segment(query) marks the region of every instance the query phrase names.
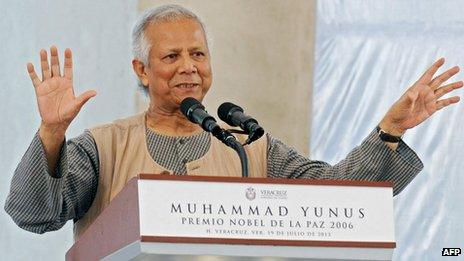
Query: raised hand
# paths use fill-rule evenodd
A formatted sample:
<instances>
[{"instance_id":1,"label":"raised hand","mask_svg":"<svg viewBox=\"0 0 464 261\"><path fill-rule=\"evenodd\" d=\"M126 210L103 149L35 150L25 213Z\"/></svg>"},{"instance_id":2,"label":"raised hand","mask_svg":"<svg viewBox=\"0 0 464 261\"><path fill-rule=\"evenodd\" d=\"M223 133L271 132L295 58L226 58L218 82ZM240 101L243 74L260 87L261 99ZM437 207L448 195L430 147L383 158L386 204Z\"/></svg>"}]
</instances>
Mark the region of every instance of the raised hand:
<instances>
[{"instance_id":1,"label":"raised hand","mask_svg":"<svg viewBox=\"0 0 464 261\"><path fill-rule=\"evenodd\" d=\"M87 91L77 97L74 94L73 86L72 82L73 78L72 63L72 54L70 49L65 49L65 57L63 73L61 74L57 48L53 45L50 49L50 66L48 60L46 50L40 50L40 56L42 76L42 80L40 80L35 71L32 63L27 63L27 69L35 89L40 115L42 120L39 132L40 139L41 139L46 156L49 169L51 175L55 175L59 153L65 137L65 133L71 122L76 116L82 107L88 100L97 94L94 90Z\"/></svg>"},{"instance_id":2,"label":"raised hand","mask_svg":"<svg viewBox=\"0 0 464 261\"><path fill-rule=\"evenodd\" d=\"M401 97L398 101L394 103L380 123L380 127L390 134L397 136L403 135L406 130L414 127L425 121L437 111L450 105L459 102L460 98L457 96L450 97L442 100L442 96L456 89L463 87L463 82L459 81L448 84L442 86L443 83L459 72L459 67L455 66L436 77L433 78L438 69L444 64L444 57L434 63L421 77L418 81L413 84Z\"/></svg>"},{"instance_id":3,"label":"raised hand","mask_svg":"<svg viewBox=\"0 0 464 261\"><path fill-rule=\"evenodd\" d=\"M42 126L58 132L65 132L71 122L76 116L82 107L88 100L96 95L95 90L87 91L77 97L74 95L73 84L73 73L72 54L70 49L65 49L65 57L63 73L61 73L58 55L58 49L54 45L50 49L50 67L48 60L47 53L44 49L40 51L40 57L42 76L41 81L35 72L33 64L28 62L27 69L35 89L40 115L42 119Z\"/></svg>"}]
</instances>

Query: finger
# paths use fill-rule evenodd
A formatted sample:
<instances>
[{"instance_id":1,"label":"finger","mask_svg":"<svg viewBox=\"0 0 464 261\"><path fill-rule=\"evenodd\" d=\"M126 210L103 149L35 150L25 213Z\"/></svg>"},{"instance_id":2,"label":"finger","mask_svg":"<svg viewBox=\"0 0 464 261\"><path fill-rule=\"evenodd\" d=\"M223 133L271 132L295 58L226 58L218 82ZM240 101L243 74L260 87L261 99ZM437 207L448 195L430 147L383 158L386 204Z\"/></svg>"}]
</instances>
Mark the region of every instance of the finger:
<instances>
[{"instance_id":1,"label":"finger","mask_svg":"<svg viewBox=\"0 0 464 261\"><path fill-rule=\"evenodd\" d=\"M60 73L59 59L58 55L58 51L56 46L51 46L50 49L50 56L51 68L51 72L52 76L61 76Z\"/></svg>"},{"instance_id":2,"label":"finger","mask_svg":"<svg viewBox=\"0 0 464 261\"><path fill-rule=\"evenodd\" d=\"M64 69L64 77L65 77L72 81L73 75L72 66L73 68L72 53L71 51L68 47L65 51Z\"/></svg>"},{"instance_id":3,"label":"finger","mask_svg":"<svg viewBox=\"0 0 464 261\"><path fill-rule=\"evenodd\" d=\"M97 94L96 91L92 90L85 92L76 98L77 106L79 107L79 111L82 107L86 102Z\"/></svg>"},{"instance_id":4,"label":"finger","mask_svg":"<svg viewBox=\"0 0 464 261\"><path fill-rule=\"evenodd\" d=\"M438 76L433 79L430 84L430 87L434 90L440 86L443 83L453 76L458 73L460 69L458 66L454 66Z\"/></svg>"},{"instance_id":5,"label":"finger","mask_svg":"<svg viewBox=\"0 0 464 261\"><path fill-rule=\"evenodd\" d=\"M439 68L444 64L445 60L444 58L441 58L435 62L421 77L418 81L419 82L425 84L429 84L432 78Z\"/></svg>"},{"instance_id":6,"label":"finger","mask_svg":"<svg viewBox=\"0 0 464 261\"><path fill-rule=\"evenodd\" d=\"M453 82L455 83L448 84L439 88L435 90L435 94L437 100L438 99L444 95L450 92L455 89L458 89L464 86L464 85L463 81L459 81L457 82Z\"/></svg>"},{"instance_id":7,"label":"finger","mask_svg":"<svg viewBox=\"0 0 464 261\"><path fill-rule=\"evenodd\" d=\"M454 96L449 98L441 100L440 100L436 102L437 108L437 110L439 110L452 104L456 103L460 101L460 97L458 96Z\"/></svg>"},{"instance_id":8,"label":"finger","mask_svg":"<svg viewBox=\"0 0 464 261\"><path fill-rule=\"evenodd\" d=\"M40 58L42 74L42 81L43 81L50 78L51 76L51 74L48 61L47 53L43 48L40 52Z\"/></svg>"},{"instance_id":9,"label":"finger","mask_svg":"<svg viewBox=\"0 0 464 261\"><path fill-rule=\"evenodd\" d=\"M27 66L27 70L32 82L34 87L36 88L40 85L41 81L37 75L34 69L34 67L32 63L28 63Z\"/></svg>"}]
</instances>

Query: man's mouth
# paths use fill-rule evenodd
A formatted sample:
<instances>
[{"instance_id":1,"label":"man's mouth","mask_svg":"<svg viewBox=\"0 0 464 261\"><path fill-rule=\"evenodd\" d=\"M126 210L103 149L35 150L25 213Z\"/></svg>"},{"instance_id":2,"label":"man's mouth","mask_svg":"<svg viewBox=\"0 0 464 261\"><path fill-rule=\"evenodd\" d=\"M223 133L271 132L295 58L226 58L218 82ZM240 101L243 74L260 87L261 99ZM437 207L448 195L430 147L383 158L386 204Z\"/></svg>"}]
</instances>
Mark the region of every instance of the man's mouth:
<instances>
[{"instance_id":1,"label":"man's mouth","mask_svg":"<svg viewBox=\"0 0 464 261\"><path fill-rule=\"evenodd\" d=\"M196 83L180 83L182 84L177 84L176 86L177 88L188 89L192 89L200 85Z\"/></svg>"}]
</instances>

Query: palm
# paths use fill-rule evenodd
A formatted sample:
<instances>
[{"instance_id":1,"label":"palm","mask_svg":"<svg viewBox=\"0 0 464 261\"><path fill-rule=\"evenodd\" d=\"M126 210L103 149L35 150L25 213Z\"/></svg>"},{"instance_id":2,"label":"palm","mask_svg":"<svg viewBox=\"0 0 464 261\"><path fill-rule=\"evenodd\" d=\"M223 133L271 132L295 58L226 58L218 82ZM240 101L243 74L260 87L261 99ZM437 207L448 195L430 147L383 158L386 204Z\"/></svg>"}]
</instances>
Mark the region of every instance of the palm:
<instances>
[{"instance_id":1,"label":"palm","mask_svg":"<svg viewBox=\"0 0 464 261\"><path fill-rule=\"evenodd\" d=\"M75 103L76 99L73 92L72 82L64 77L53 78L43 82L39 86L36 92L39 110L43 122L49 124L56 124L64 121L69 122L77 115L78 109Z\"/></svg>"},{"instance_id":2,"label":"palm","mask_svg":"<svg viewBox=\"0 0 464 261\"><path fill-rule=\"evenodd\" d=\"M63 126L66 128L76 116L85 102L96 94L93 90L86 92L79 97L75 97L72 82L72 59L71 52L68 48L65 52L65 63L63 76L61 75L59 65L58 56L56 48L52 47L51 52L51 71L48 65L47 54L43 49L41 52L41 63L43 79L41 82L37 76L32 65L28 63L28 70L34 85L40 114L44 124L55 126Z\"/></svg>"},{"instance_id":3,"label":"palm","mask_svg":"<svg viewBox=\"0 0 464 261\"><path fill-rule=\"evenodd\" d=\"M417 99L413 102L413 106L410 109L410 113L407 114L405 113L406 116L403 123L403 127L406 129L412 128L424 121L436 112L437 108L436 104L436 100L432 90L426 86L419 85L417 88L417 94L418 92Z\"/></svg>"},{"instance_id":4,"label":"palm","mask_svg":"<svg viewBox=\"0 0 464 261\"><path fill-rule=\"evenodd\" d=\"M444 60L440 59L412 86L402 96L390 109L383 121L386 121L396 127L394 128L402 132L403 132L418 125L426 120L430 117L437 111L453 103L457 103L459 101L459 97L455 96L445 99L439 99L444 95L455 89L463 87L462 81L452 83L447 85L441 86L442 84L459 71L459 67L453 67L435 78L431 79L441 65L443 65Z\"/></svg>"}]
</instances>

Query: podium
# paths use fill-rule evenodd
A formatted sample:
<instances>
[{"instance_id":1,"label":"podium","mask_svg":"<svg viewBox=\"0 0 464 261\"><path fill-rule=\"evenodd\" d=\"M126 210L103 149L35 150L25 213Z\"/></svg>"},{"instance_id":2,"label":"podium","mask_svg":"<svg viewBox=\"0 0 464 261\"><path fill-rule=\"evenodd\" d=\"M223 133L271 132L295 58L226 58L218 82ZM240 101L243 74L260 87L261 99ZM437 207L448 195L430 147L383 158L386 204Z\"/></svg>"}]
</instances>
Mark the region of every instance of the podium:
<instances>
[{"instance_id":1,"label":"podium","mask_svg":"<svg viewBox=\"0 0 464 261\"><path fill-rule=\"evenodd\" d=\"M390 260L396 244L394 238L392 182L384 182L312 180L185 176L140 174L128 182L124 188L112 201L66 253L66 260L342 260Z\"/></svg>"}]
</instances>

